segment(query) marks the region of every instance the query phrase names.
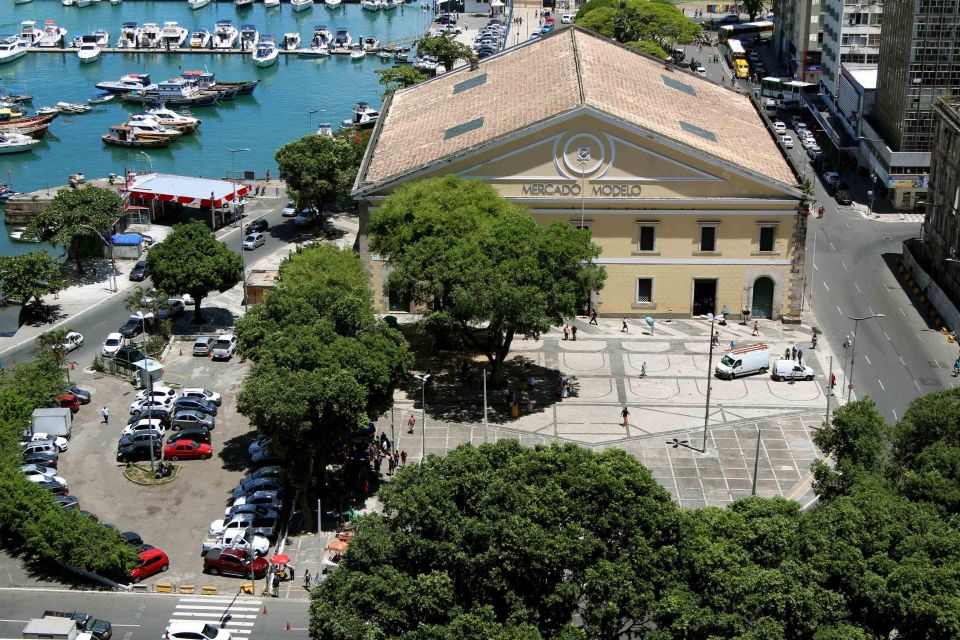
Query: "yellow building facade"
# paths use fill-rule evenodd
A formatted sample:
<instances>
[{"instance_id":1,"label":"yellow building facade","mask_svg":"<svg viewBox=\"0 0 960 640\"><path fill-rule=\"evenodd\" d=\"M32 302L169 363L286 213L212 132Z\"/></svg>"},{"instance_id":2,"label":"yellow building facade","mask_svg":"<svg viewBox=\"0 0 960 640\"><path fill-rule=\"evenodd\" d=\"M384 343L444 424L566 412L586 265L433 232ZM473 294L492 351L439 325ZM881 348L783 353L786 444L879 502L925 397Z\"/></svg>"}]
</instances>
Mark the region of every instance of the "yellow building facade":
<instances>
[{"instance_id":1,"label":"yellow building facade","mask_svg":"<svg viewBox=\"0 0 960 640\"><path fill-rule=\"evenodd\" d=\"M387 265L367 251L366 222L385 197L405 182L453 173L490 184L505 197L524 206L543 224L558 221L587 228L602 251L598 261L609 273L604 288L583 303L601 315L675 317L747 310L754 317L798 321L803 288L804 247L808 206L777 142L748 98L626 48L593 33L575 27L494 56L473 68L464 68L394 94L385 105L358 177L354 194L361 203L359 250L371 272L380 310L394 312L411 310L383 290ZM529 84L532 77L543 82L541 93Z\"/></svg>"}]
</instances>

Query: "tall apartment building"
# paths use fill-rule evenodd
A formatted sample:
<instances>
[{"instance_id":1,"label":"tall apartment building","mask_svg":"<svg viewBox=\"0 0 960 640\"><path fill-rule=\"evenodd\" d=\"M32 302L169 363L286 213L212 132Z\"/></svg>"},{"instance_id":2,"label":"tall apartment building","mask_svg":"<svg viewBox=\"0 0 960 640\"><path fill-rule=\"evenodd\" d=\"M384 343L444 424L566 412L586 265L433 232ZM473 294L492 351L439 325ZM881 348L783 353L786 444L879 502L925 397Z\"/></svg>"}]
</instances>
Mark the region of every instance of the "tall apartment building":
<instances>
[{"instance_id":1,"label":"tall apartment building","mask_svg":"<svg viewBox=\"0 0 960 640\"><path fill-rule=\"evenodd\" d=\"M821 82L826 92L832 96L838 96L841 64L850 69L856 69L870 66L876 67L879 61L881 30L883 18L883 0L824 0L822 16L823 38L821 56L822 71Z\"/></svg>"},{"instance_id":2,"label":"tall apartment building","mask_svg":"<svg viewBox=\"0 0 960 640\"><path fill-rule=\"evenodd\" d=\"M952 261L960 260L960 99L947 99L937 100L931 110L934 126L931 154L928 207L924 222L921 253L924 266L955 304L960 304L960 264Z\"/></svg>"},{"instance_id":3,"label":"tall apartment building","mask_svg":"<svg viewBox=\"0 0 960 640\"><path fill-rule=\"evenodd\" d=\"M777 29L775 39L776 54L788 65L791 76L805 82L818 83L821 73L821 45L823 34L821 28L821 0L780 0L774 7Z\"/></svg>"}]
</instances>

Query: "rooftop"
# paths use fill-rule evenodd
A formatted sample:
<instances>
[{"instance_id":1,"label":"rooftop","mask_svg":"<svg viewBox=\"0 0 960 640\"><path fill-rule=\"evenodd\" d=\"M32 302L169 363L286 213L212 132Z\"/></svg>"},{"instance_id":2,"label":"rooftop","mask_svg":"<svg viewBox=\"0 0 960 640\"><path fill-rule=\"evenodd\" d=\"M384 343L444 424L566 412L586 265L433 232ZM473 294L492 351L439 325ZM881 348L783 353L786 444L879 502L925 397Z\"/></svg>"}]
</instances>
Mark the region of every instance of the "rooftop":
<instances>
[{"instance_id":1,"label":"rooftop","mask_svg":"<svg viewBox=\"0 0 960 640\"><path fill-rule=\"evenodd\" d=\"M845 64L842 69L865 90L875 90L877 86L878 70L876 65L865 67L852 67Z\"/></svg>"},{"instance_id":2,"label":"rooftop","mask_svg":"<svg viewBox=\"0 0 960 640\"><path fill-rule=\"evenodd\" d=\"M442 159L494 143L505 136L578 109L592 109L757 174L795 187L797 180L775 140L747 96L678 69L665 66L664 62L637 52L590 31L574 26L513 48L480 62L478 70L462 67L431 80L397 92L386 105L357 183L358 188L370 187L430 165Z\"/></svg>"},{"instance_id":3,"label":"rooftop","mask_svg":"<svg viewBox=\"0 0 960 640\"><path fill-rule=\"evenodd\" d=\"M159 173L149 173L136 176L128 187L131 197L148 200L153 199L169 202L174 201L186 205L205 207L211 207L211 195L217 207L223 206L234 199L234 192L238 198L249 192L251 188L245 183L233 183L229 181Z\"/></svg>"}]
</instances>

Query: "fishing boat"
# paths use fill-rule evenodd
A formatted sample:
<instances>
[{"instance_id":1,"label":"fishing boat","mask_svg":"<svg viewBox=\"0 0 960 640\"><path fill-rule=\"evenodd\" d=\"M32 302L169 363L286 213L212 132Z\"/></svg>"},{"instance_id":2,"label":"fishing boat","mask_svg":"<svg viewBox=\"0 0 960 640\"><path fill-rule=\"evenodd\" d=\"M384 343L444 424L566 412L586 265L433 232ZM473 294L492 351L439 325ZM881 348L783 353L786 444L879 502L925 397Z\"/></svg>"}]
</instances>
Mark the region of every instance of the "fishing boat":
<instances>
[{"instance_id":1,"label":"fishing boat","mask_svg":"<svg viewBox=\"0 0 960 640\"><path fill-rule=\"evenodd\" d=\"M140 28L136 22L123 22L121 29L121 34L117 42L117 48L124 49L131 49L136 48L140 35Z\"/></svg>"},{"instance_id":2,"label":"fishing boat","mask_svg":"<svg viewBox=\"0 0 960 640\"><path fill-rule=\"evenodd\" d=\"M145 104L153 103L180 106L209 106L215 104L219 99L219 92L213 91L201 90L193 80L182 77L177 77L158 83L155 90L136 92L123 94L121 99L127 102Z\"/></svg>"},{"instance_id":3,"label":"fishing boat","mask_svg":"<svg viewBox=\"0 0 960 640\"><path fill-rule=\"evenodd\" d=\"M41 138L46 132L51 122L57 117L57 113L28 117L17 117L5 118L2 110L0 110L0 132L15 132L24 134L34 138Z\"/></svg>"},{"instance_id":4,"label":"fishing boat","mask_svg":"<svg viewBox=\"0 0 960 640\"><path fill-rule=\"evenodd\" d=\"M11 62L23 56L28 52L29 44L25 41L15 36L10 36L0 41L0 64Z\"/></svg>"},{"instance_id":5,"label":"fishing boat","mask_svg":"<svg viewBox=\"0 0 960 640\"><path fill-rule=\"evenodd\" d=\"M313 0L291 0L291 7L294 12L301 12L313 8Z\"/></svg>"},{"instance_id":6,"label":"fishing boat","mask_svg":"<svg viewBox=\"0 0 960 640\"><path fill-rule=\"evenodd\" d=\"M60 110L56 107L50 106L45 106L36 110L36 116L54 115L59 114Z\"/></svg>"},{"instance_id":7,"label":"fishing boat","mask_svg":"<svg viewBox=\"0 0 960 640\"><path fill-rule=\"evenodd\" d=\"M66 43L65 39L68 32L65 28L58 27L53 20L46 20L42 35L35 45L39 47L50 48L62 46Z\"/></svg>"},{"instance_id":8,"label":"fishing boat","mask_svg":"<svg viewBox=\"0 0 960 640\"><path fill-rule=\"evenodd\" d=\"M77 51L77 55L80 63L91 63L99 60L101 53L101 48L94 40L89 42L83 42Z\"/></svg>"},{"instance_id":9,"label":"fishing boat","mask_svg":"<svg viewBox=\"0 0 960 640\"><path fill-rule=\"evenodd\" d=\"M221 100L231 100L235 98L239 90L239 86L235 85L224 85L217 83L214 73L207 71L188 71L181 72L182 77L195 84L198 89L202 91L211 91L216 92Z\"/></svg>"},{"instance_id":10,"label":"fishing boat","mask_svg":"<svg viewBox=\"0 0 960 640\"><path fill-rule=\"evenodd\" d=\"M39 238L29 235L26 227L15 227L9 234L10 239L17 242L30 243L38 243L40 242ZM3 198L4 201L10 197L8 195L7 198ZM35 139L33 142L37 142Z\"/></svg>"},{"instance_id":11,"label":"fishing boat","mask_svg":"<svg viewBox=\"0 0 960 640\"><path fill-rule=\"evenodd\" d=\"M167 21L164 24L161 34L162 42L162 46L171 49L180 48L183 44L190 33L175 21Z\"/></svg>"},{"instance_id":12,"label":"fishing boat","mask_svg":"<svg viewBox=\"0 0 960 640\"><path fill-rule=\"evenodd\" d=\"M212 39L212 36L210 32L204 29L200 29L191 33L189 44L190 48L201 48L205 49L209 47Z\"/></svg>"},{"instance_id":13,"label":"fishing boat","mask_svg":"<svg viewBox=\"0 0 960 640\"><path fill-rule=\"evenodd\" d=\"M284 34L281 46L282 49L288 51L295 51L300 47L301 41L301 34L294 32L290 32Z\"/></svg>"},{"instance_id":14,"label":"fishing boat","mask_svg":"<svg viewBox=\"0 0 960 640\"><path fill-rule=\"evenodd\" d=\"M281 4L280 0L264 0L264 6L267 10L280 8Z\"/></svg>"},{"instance_id":15,"label":"fishing boat","mask_svg":"<svg viewBox=\"0 0 960 640\"><path fill-rule=\"evenodd\" d=\"M326 25L317 25L314 30L313 36L310 47L328 47L333 40L333 35Z\"/></svg>"},{"instance_id":16,"label":"fishing boat","mask_svg":"<svg viewBox=\"0 0 960 640\"><path fill-rule=\"evenodd\" d=\"M106 91L101 91L94 94L88 98L88 104L93 105L104 104L109 102L116 98L116 94L111 93Z\"/></svg>"},{"instance_id":17,"label":"fishing boat","mask_svg":"<svg viewBox=\"0 0 960 640\"><path fill-rule=\"evenodd\" d=\"M234 0L234 5L236 9L244 9L252 7L254 3L254 0Z\"/></svg>"},{"instance_id":18,"label":"fishing boat","mask_svg":"<svg viewBox=\"0 0 960 640\"><path fill-rule=\"evenodd\" d=\"M20 38L26 42L31 47L35 46L44 35L43 31L36 26L36 21L30 20L26 20L21 22Z\"/></svg>"},{"instance_id":19,"label":"fishing boat","mask_svg":"<svg viewBox=\"0 0 960 640\"><path fill-rule=\"evenodd\" d=\"M251 95L259 83L259 80L255 80L251 81L225 82L218 82L217 87L233 87L237 88L237 95Z\"/></svg>"},{"instance_id":20,"label":"fishing boat","mask_svg":"<svg viewBox=\"0 0 960 640\"><path fill-rule=\"evenodd\" d=\"M394 56L394 52L388 51L384 49L378 52L378 56L380 60L386 62L391 60Z\"/></svg>"},{"instance_id":21,"label":"fishing boat","mask_svg":"<svg viewBox=\"0 0 960 640\"><path fill-rule=\"evenodd\" d=\"M342 4L342 0L326 0L325 4L327 8L333 10L341 8Z\"/></svg>"},{"instance_id":22,"label":"fishing boat","mask_svg":"<svg viewBox=\"0 0 960 640\"><path fill-rule=\"evenodd\" d=\"M0 131L0 154L6 154L26 151L35 145L39 143L39 140L14 131Z\"/></svg>"},{"instance_id":23,"label":"fishing boat","mask_svg":"<svg viewBox=\"0 0 960 640\"><path fill-rule=\"evenodd\" d=\"M206 6L210 3L210 0L187 0L188 5L192 10L196 10L202 8Z\"/></svg>"},{"instance_id":24,"label":"fishing boat","mask_svg":"<svg viewBox=\"0 0 960 640\"><path fill-rule=\"evenodd\" d=\"M279 51L276 46L272 36L268 34L263 34L260 39L256 47L252 53L252 58L256 66L263 68L268 67L276 63L279 56Z\"/></svg>"},{"instance_id":25,"label":"fishing boat","mask_svg":"<svg viewBox=\"0 0 960 640\"><path fill-rule=\"evenodd\" d=\"M155 108L147 111L146 114L152 117L163 126L180 130L185 134L194 132L201 125L201 120L189 114L189 112L183 113L179 113L166 108Z\"/></svg>"},{"instance_id":26,"label":"fishing boat","mask_svg":"<svg viewBox=\"0 0 960 640\"><path fill-rule=\"evenodd\" d=\"M174 140L184 134L182 130L166 127L161 124L153 117L145 114L131 115L128 121L124 124L131 128L135 134L143 138L150 139L161 139Z\"/></svg>"},{"instance_id":27,"label":"fishing boat","mask_svg":"<svg viewBox=\"0 0 960 640\"><path fill-rule=\"evenodd\" d=\"M334 46L338 48L345 48L349 47L352 43L352 38L347 29L337 29L336 34L334 38Z\"/></svg>"},{"instance_id":28,"label":"fishing boat","mask_svg":"<svg viewBox=\"0 0 960 640\"><path fill-rule=\"evenodd\" d=\"M380 47L380 42L377 38L372 36L369 36L362 39L362 49L365 51L375 51Z\"/></svg>"},{"instance_id":29,"label":"fishing boat","mask_svg":"<svg viewBox=\"0 0 960 640\"><path fill-rule=\"evenodd\" d=\"M251 50L255 48L259 41L259 33L253 25L248 24L241 26L239 39L240 37L241 48L245 50Z\"/></svg>"},{"instance_id":30,"label":"fishing boat","mask_svg":"<svg viewBox=\"0 0 960 640\"><path fill-rule=\"evenodd\" d=\"M144 138L139 136L132 128L125 125L111 126L109 133L102 135L101 138L104 143L110 145L137 148L162 148L166 147L170 144L171 140L162 138Z\"/></svg>"},{"instance_id":31,"label":"fishing boat","mask_svg":"<svg viewBox=\"0 0 960 640\"><path fill-rule=\"evenodd\" d=\"M10 106L0 107L0 125L6 122L15 121L23 118L24 114L23 112L19 110L19 107L15 108Z\"/></svg>"},{"instance_id":32,"label":"fishing boat","mask_svg":"<svg viewBox=\"0 0 960 640\"><path fill-rule=\"evenodd\" d=\"M233 47L239 35L237 30L232 24L231 20L221 20L216 23L214 34L214 49L229 49Z\"/></svg>"},{"instance_id":33,"label":"fishing boat","mask_svg":"<svg viewBox=\"0 0 960 640\"><path fill-rule=\"evenodd\" d=\"M140 31L140 44L139 48L144 49L160 48L162 41L162 32L158 24L154 23L145 23Z\"/></svg>"},{"instance_id":34,"label":"fishing boat","mask_svg":"<svg viewBox=\"0 0 960 640\"><path fill-rule=\"evenodd\" d=\"M361 5L361 9L375 12L381 10L381 3L377 0L361 0L360 5Z\"/></svg>"},{"instance_id":35,"label":"fishing boat","mask_svg":"<svg viewBox=\"0 0 960 640\"><path fill-rule=\"evenodd\" d=\"M146 74L130 74L122 76L118 81L103 81L96 84L95 87L111 93L120 94L137 91L141 91L156 90L156 85L151 83L150 75Z\"/></svg>"}]
</instances>

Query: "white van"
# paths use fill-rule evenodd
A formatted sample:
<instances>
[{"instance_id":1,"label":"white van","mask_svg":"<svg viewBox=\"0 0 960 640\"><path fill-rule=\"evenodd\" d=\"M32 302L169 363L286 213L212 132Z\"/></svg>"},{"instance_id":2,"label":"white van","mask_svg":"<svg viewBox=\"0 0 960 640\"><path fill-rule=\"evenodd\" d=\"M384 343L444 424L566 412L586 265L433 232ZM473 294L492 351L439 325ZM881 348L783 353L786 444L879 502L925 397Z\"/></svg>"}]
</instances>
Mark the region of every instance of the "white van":
<instances>
[{"instance_id":1,"label":"white van","mask_svg":"<svg viewBox=\"0 0 960 640\"><path fill-rule=\"evenodd\" d=\"M810 367L800 364L793 360L776 360L772 370L771 376L775 381L792 379L797 380L813 380L815 376L815 372Z\"/></svg>"},{"instance_id":2,"label":"white van","mask_svg":"<svg viewBox=\"0 0 960 640\"><path fill-rule=\"evenodd\" d=\"M715 368L715 373L718 377L732 379L740 376L758 373L765 373L769 368L770 353L769 348L766 344L759 343L741 346L727 351Z\"/></svg>"}]
</instances>

